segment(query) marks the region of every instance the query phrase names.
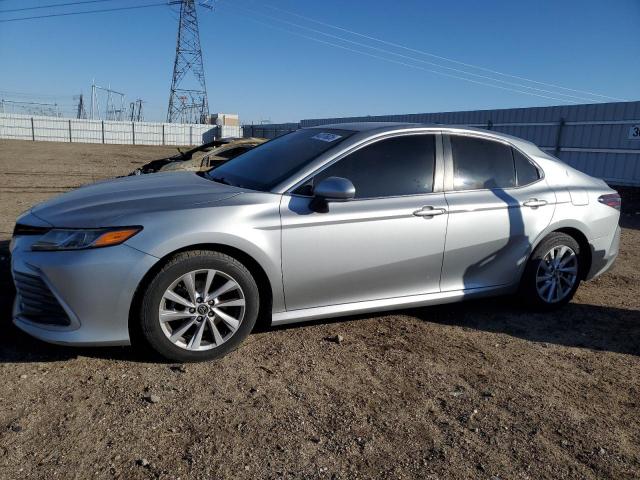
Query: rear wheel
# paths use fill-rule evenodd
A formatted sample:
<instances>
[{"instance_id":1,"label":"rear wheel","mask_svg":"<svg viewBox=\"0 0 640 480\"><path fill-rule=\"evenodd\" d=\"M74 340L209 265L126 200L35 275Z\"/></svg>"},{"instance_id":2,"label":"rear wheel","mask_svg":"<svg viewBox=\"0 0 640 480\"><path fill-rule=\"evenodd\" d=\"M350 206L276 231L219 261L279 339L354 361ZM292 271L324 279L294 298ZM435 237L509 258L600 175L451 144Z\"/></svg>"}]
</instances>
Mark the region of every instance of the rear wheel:
<instances>
[{"instance_id":1,"label":"rear wheel","mask_svg":"<svg viewBox=\"0 0 640 480\"><path fill-rule=\"evenodd\" d=\"M555 308L565 304L571 300L579 285L581 277L581 269L580 246L574 238L562 232L554 232L547 236L538 246L530 257L521 282L520 293L524 300L531 306L538 309L547 310Z\"/></svg>"},{"instance_id":2,"label":"rear wheel","mask_svg":"<svg viewBox=\"0 0 640 480\"><path fill-rule=\"evenodd\" d=\"M181 253L172 258L156 275L148 286L143 299L140 318L142 334L151 347L161 355L171 360L183 362L203 361L222 357L234 349L249 335L255 324L258 312L259 296L256 282L244 265L228 255L211 251L192 251Z\"/></svg>"}]
</instances>

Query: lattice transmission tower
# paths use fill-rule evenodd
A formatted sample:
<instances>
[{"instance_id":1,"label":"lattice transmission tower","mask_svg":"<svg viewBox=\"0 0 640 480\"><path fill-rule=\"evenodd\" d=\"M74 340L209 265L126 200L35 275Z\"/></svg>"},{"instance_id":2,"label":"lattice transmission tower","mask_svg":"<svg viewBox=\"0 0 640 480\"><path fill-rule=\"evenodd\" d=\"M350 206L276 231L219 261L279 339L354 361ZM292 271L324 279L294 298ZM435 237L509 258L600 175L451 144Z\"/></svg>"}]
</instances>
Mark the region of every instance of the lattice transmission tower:
<instances>
[{"instance_id":1,"label":"lattice transmission tower","mask_svg":"<svg viewBox=\"0 0 640 480\"><path fill-rule=\"evenodd\" d=\"M207 123L209 116L209 111L198 24L195 0L182 0L170 3L180 4L180 14L177 39L176 54L174 64L167 117L167 122L196 123Z\"/></svg>"}]
</instances>

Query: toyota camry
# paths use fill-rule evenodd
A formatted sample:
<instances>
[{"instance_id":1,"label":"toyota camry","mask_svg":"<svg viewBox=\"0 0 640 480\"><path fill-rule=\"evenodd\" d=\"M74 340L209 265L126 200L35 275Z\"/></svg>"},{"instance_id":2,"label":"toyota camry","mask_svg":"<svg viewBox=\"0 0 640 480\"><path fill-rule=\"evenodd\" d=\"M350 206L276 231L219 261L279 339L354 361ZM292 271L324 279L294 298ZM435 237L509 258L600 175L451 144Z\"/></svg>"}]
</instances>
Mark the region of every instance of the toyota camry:
<instances>
[{"instance_id":1,"label":"toyota camry","mask_svg":"<svg viewBox=\"0 0 640 480\"><path fill-rule=\"evenodd\" d=\"M125 345L140 337L168 360L195 361L219 358L234 349L250 334L259 317L278 325L349 314L432 305L485 296L516 294L531 308L546 310L568 303L581 283L609 270L618 253L620 196L603 182L578 171L526 141L491 131L438 125L363 123L305 128L262 144L210 171L134 176L88 185L33 207L18 218L11 244L13 276L17 292L12 319L19 328L43 341L71 345Z\"/></svg>"}]
</instances>

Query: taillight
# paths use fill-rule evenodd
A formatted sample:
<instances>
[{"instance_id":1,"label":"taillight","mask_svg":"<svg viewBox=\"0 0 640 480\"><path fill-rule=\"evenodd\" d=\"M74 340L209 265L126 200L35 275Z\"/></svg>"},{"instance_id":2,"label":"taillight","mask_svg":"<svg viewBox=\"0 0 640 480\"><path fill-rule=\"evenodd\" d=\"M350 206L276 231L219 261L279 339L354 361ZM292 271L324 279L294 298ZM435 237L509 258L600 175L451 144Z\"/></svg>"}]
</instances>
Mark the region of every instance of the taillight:
<instances>
[{"instance_id":1,"label":"taillight","mask_svg":"<svg viewBox=\"0 0 640 480\"><path fill-rule=\"evenodd\" d=\"M598 199L599 202L615 209L620 210L621 208L621 196L617 193L611 194L601 195Z\"/></svg>"}]
</instances>

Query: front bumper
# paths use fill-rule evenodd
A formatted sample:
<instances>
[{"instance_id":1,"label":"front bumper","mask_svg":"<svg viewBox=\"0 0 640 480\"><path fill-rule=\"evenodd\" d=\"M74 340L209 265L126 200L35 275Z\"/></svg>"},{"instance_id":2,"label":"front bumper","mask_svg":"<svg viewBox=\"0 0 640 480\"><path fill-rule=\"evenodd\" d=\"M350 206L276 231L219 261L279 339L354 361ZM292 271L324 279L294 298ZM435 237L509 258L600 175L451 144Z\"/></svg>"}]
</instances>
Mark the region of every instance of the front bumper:
<instances>
[{"instance_id":1,"label":"front bumper","mask_svg":"<svg viewBox=\"0 0 640 480\"><path fill-rule=\"evenodd\" d=\"M130 306L135 292L143 277L158 259L124 244L112 247L74 251L46 252L31 251L31 246L38 237L15 237L12 243L11 269L17 289L13 312L13 320L16 326L36 338L53 343L82 346L97 345L126 345L130 343L128 323ZM33 315L34 290L25 290L19 281L27 276L33 279L39 279L48 291L47 302L54 298L68 317L66 324L46 318L46 311L37 317Z\"/></svg>"}]
</instances>

